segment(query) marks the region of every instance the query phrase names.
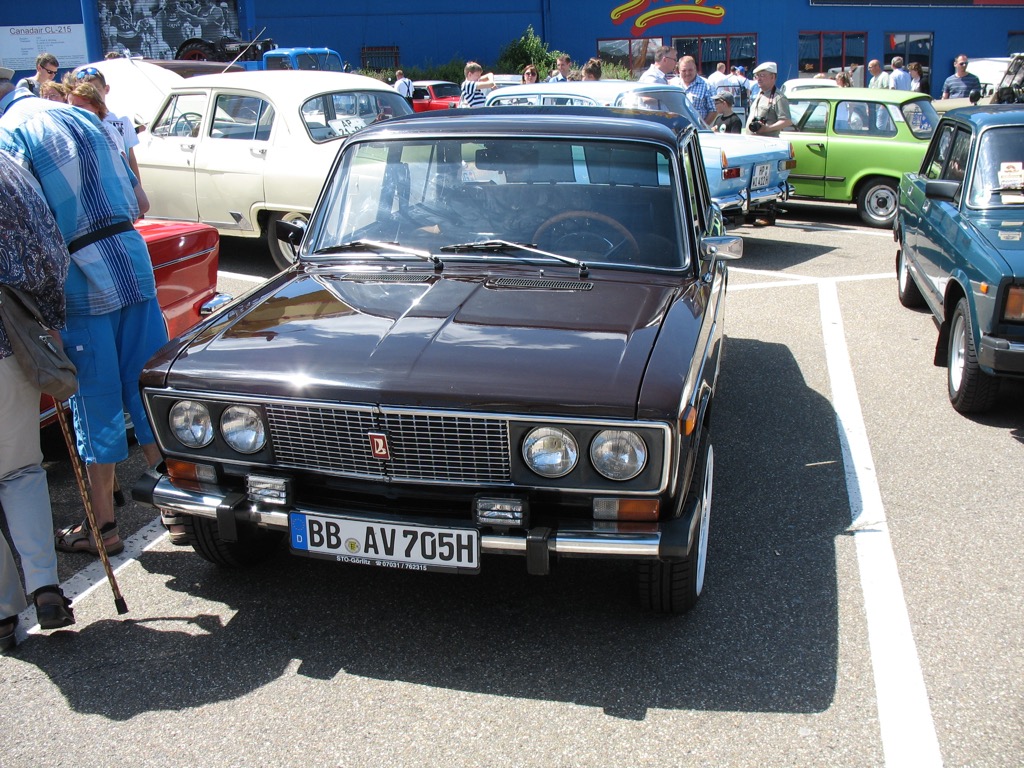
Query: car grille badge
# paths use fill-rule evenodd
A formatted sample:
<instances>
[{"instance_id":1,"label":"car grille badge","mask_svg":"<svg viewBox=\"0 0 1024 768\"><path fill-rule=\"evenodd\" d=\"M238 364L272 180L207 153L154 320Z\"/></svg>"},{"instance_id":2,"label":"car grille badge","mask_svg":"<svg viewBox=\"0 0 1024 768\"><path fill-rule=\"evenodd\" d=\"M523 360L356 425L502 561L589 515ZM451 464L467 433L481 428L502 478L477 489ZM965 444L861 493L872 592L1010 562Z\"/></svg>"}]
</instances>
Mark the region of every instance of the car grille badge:
<instances>
[{"instance_id":1,"label":"car grille badge","mask_svg":"<svg viewBox=\"0 0 1024 768\"><path fill-rule=\"evenodd\" d=\"M388 441L386 433L372 432L367 435L369 440L371 455L376 459L383 461L388 461L391 459Z\"/></svg>"}]
</instances>

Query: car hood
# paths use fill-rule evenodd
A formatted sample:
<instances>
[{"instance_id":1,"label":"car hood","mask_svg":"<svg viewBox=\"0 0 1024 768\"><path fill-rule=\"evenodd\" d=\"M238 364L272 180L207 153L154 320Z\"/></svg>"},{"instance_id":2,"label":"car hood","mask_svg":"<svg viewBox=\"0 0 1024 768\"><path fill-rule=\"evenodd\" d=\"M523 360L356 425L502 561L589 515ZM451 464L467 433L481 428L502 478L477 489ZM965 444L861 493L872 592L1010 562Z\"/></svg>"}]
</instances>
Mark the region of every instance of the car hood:
<instances>
[{"instance_id":1,"label":"car hood","mask_svg":"<svg viewBox=\"0 0 1024 768\"><path fill-rule=\"evenodd\" d=\"M1024 241L1022 241L1022 227L1021 223L1024 218L1024 207L999 211L987 211L968 214L971 223L978 233L1004 260L1009 274L1024 276Z\"/></svg>"},{"instance_id":2,"label":"car hood","mask_svg":"<svg viewBox=\"0 0 1024 768\"><path fill-rule=\"evenodd\" d=\"M132 58L118 58L93 63L103 74L110 89L104 101L112 113L132 119L136 125L149 125L172 88L183 83L184 79L178 74L160 66Z\"/></svg>"},{"instance_id":3,"label":"car hood","mask_svg":"<svg viewBox=\"0 0 1024 768\"><path fill-rule=\"evenodd\" d=\"M177 389L352 402L497 411L508 410L634 418L644 373L667 310L674 301L692 302L692 284L668 277L662 285L626 272L609 278L580 280L571 270L525 281L499 275L447 272L443 275L392 272L384 280L366 276L301 274L277 279L224 318L204 328L179 354L167 374L166 384ZM700 307L689 308L698 317Z\"/></svg>"}]
</instances>

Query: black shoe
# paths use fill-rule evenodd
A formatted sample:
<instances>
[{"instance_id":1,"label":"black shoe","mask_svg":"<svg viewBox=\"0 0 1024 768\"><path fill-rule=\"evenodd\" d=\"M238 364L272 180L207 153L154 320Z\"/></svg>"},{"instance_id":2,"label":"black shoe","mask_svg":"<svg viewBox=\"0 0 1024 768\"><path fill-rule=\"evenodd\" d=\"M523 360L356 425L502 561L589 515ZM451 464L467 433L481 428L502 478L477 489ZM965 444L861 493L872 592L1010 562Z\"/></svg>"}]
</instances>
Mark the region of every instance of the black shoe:
<instances>
[{"instance_id":1,"label":"black shoe","mask_svg":"<svg viewBox=\"0 0 1024 768\"><path fill-rule=\"evenodd\" d=\"M39 588L33 592L33 599L40 628L46 630L59 628L75 624L75 620L70 600L65 597L59 587L55 585L50 585ZM39 595L47 593L53 593L59 595L61 602L40 604Z\"/></svg>"},{"instance_id":2,"label":"black shoe","mask_svg":"<svg viewBox=\"0 0 1024 768\"><path fill-rule=\"evenodd\" d=\"M19 617L16 615L0 621L0 653L3 653L14 648L17 644L16 636L15 632L18 624Z\"/></svg>"}]
</instances>

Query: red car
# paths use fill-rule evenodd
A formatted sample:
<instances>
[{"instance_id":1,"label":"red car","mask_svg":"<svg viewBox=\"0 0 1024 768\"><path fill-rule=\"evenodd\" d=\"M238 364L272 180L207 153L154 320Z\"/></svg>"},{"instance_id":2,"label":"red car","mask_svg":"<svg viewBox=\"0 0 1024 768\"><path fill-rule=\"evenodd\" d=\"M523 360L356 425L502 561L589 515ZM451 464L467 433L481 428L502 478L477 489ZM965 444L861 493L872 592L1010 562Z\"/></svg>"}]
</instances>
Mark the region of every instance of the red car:
<instances>
[{"instance_id":1,"label":"red car","mask_svg":"<svg viewBox=\"0 0 1024 768\"><path fill-rule=\"evenodd\" d=\"M458 107L461 96L460 86L456 83L445 81L414 81L413 108L415 112L421 112L454 108Z\"/></svg>"},{"instance_id":2,"label":"red car","mask_svg":"<svg viewBox=\"0 0 1024 768\"><path fill-rule=\"evenodd\" d=\"M228 302L232 298L216 291L219 255L219 235L214 227L199 223L151 221L142 218L135 226L147 243L154 270L158 298L170 338L179 335L197 323L200 318L211 313ZM41 400L40 424L44 426L55 421L54 404L49 396L44 395Z\"/></svg>"}]
</instances>

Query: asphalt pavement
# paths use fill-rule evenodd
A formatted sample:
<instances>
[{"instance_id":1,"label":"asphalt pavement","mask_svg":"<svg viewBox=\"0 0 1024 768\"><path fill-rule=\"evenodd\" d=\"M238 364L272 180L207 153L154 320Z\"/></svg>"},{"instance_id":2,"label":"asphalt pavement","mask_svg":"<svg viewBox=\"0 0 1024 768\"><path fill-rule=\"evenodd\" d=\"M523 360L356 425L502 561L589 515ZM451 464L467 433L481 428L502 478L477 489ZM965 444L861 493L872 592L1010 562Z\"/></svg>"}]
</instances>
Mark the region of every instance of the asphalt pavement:
<instances>
[{"instance_id":1,"label":"asphalt pavement","mask_svg":"<svg viewBox=\"0 0 1024 768\"><path fill-rule=\"evenodd\" d=\"M454 766L1019 766L1024 764L1024 562L1021 557L1024 436L1024 386L1006 385L992 414L968 419L951 410L941 369L931 365L936 330L928 314L904 309L896 299L892 234L862 227L851 207L793 205L775 227L740 227L747 250L731 271L725 323L727 338L712 431L716 465L707 579L701 604L683 618L651 615L636 607L629 565L564 559L549 577L528 577L520 559L492 557L475 578L370 569L279 555L255 570L222 571L162 537L153 512L130 503L117 514L130 547L115 561L129 613L119 617L97 564L88 555L59 555L61 578L77 593L75 627L29 637L0 664L7 702L0 717L0 764L7 766L439 765ZM250 241L224 241L221 288L238 295L274 271L265 248ZM56 527L81 519L81 505L66 458L51 434L46 452ZM128 488L144 468L138 448L117 473Z\"/></svg>"}]
</instances>

